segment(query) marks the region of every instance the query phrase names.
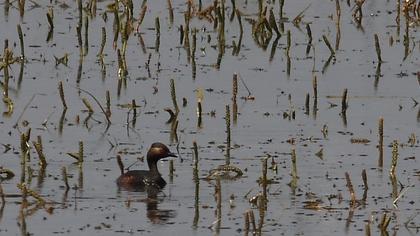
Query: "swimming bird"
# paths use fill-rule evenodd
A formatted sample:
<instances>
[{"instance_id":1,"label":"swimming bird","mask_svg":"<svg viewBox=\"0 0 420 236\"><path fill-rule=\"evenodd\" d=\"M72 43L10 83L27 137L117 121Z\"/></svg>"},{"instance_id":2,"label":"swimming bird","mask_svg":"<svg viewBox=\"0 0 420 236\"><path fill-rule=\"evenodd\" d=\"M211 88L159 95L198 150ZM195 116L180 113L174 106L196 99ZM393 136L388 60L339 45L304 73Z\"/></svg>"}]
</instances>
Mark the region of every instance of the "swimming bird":
<instances>
[{"instance_id":1,"label":"swimming bird","mask_svg":"<svg viewBox=\"0 0 420 236\"><path fill-rule=\"evenodd\" d=\"M116 181L118 186L126 189L133 190L142 190L150 187L160 189L166 185L166 181L162 177L158 170L157 166L157 162L161 159L168 157L177 157L177 155L171 152L167 146L161 143L157 142L153 143L147 153L147 161L149 170L131 170L125 173L121 174Z\"/></svg>"}]
</instances>

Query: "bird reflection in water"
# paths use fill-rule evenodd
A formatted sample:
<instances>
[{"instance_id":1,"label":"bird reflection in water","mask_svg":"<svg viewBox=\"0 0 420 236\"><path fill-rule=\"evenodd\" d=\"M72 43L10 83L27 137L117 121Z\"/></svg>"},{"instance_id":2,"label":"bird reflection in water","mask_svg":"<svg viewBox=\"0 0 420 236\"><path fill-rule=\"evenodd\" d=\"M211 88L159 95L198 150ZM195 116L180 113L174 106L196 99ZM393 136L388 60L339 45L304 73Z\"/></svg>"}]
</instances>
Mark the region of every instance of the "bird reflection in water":
<instances>
[{"instance_id":1,"label":"bird reflection in water","mask_svg":"<svg viewBox=\"0 0 420 236\"><path fill-rule=\"evenodd\" d=\"M176 216L176 211L171 209L159 209L159 204L165 200L166 196L161 190L161 188L151 187L152 186L137 188L127 188L120 186L118 189L118 195L123 195L127 194L129 199L131 198L130 202L143 202L146 204L147 216L151 223L156 224L163 224L168 223L168 221ZM140 199L134 199L131 197L140 197ZM144 198L144 193L146 194L146 198Z\"/></svg>"}]
</instances>

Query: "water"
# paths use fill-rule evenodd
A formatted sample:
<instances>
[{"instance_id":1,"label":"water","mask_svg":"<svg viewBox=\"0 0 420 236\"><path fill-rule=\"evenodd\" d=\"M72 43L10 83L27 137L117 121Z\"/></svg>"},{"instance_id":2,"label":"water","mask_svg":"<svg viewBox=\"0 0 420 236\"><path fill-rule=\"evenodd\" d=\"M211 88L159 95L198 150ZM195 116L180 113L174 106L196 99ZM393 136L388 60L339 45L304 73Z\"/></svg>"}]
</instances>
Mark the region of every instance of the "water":
<instances>
[{"instance_id":1,"label":"water","mask_svg":"<svg viewBox=\"0 0 420 236\"><path fill-rule=\"evenodd\" d=\"M87 54L81 60L76 30L79 12L75 1L44 3L26 2L24 15L20 18L17 1L0 12L1 43L7 38L15 57L21 55L16 25L21 24L24 37L26 60L22 68L18 62L10 66L9 96L13 102L13 114L2 116L0 142L5 146L0 165L13 171L16 176L1 183L6 198L0 221L1 235L21 235L27 233L38 235L112 235L119 234L166 235L244 235L244 213L250 209L254 211L257 227L263 214L262 235L328 235L363 234L368 220L373 234L381 233L377 226L385 212L391 220L386 232L404 235L416 233L420 225L418 199L419 169L418 165L419 105L420 94L417 74L419 63L419 44L418 23L410 21L408 47L404 46L405 18L401 11L399 27L396 20L396 2L364 2L361 29L353 19L353 5L341 0L340 39L336 50L337 22L335 1L286 1L284 7L284 31L273 50L274 32L266 50L258 47L252 36L252 27L247 19L258 20L258 3L254 1L236 2L236 7L242 12L243 36L239 55L232 55L233 43L238 44L240 29L236 15L231 22L232 2L225 2L225 50L218 69L218 29L213 29L213 22L193 16L190 23L190 32L195 28L197 37L195 54L196 74L194 79L191 59L180 41L179 25L184 25L184 12L188 9L185 1L172 1L174 21L171 25L167 1L148 1L146 16L140 27L141 39L135 31L129 37L126 54L127 72L126 84L118 91L118 58L113 46L113 12L107 12L107 22L101 17L112 1L98 2L96 16L89 17ZM160 162L159 168L168 185L155 197L142 192L119 191L115 183L119 173L116 157L120 153L126 166L135 163L130 169L146 169L146 163L139 161L154 141L164 142L181 157L174 160L176 174L170 179L168 161ZM204 180L209 171L225 162L225 105L232 105L232 78L234 73L239 74L237 103L239 115L236 123L231 124L232 139L231 164L244 170L243 178L221 181L221 221L216 216L215 181ZM31 160L27 165L32 171L25 170L25 181L28 187L40 195L54 210L50 214L42 207L36 210L36 201L32 196L27 198L30 205L23 209L25 217L21 217L22 197L17 185L21 181L20 134L31 128L31 141L36 141L38 135L42 137L43 148L48 164L43 175L38 163L38 157L30 141ZM268 185L266 210L249 203L249 199L259 194L263 189L257 182L262 172L261 161L269 153L278 171L268 170L268 178L274 181ZM169 79L174 79L180 112L178 118L177 140L171 137L171 125L166 123L170 116L164 109L172 106ZM367 171L368 187L366 200L352 208L344 172L349 172L357 199L362 199L364 189L361 175L363 169ZM378 168L378 119L384 117L384 168ZM397 184L393 185L389 176L394 139L401 143L396 173ZM199 193L193 175L192 146L193 140L199 145ZM106 108L106 90L111 94L111 124L108 128L104 114L89 92ZM297 150L297 189L291 189L291 149ZM77 152L80 139L84 144L85 160L81 169L67 153ZM106 29L106 42L104 50L105 73L97 57L100 48L102 26ZM203 90L203 120L199 128L196 112L198 90ZM60 128L63 111L57 87L59 80L63 82L67 110ZM49 6L54 10L54 27L52 39L47 42L49 27L46 16ZM379 37L383 61L379 74L374 39L375 32ZM345 118L341 113L341 94L348 88L348 107ZM61 173L62 167L67 167L71 189L66 193ZM287 72L287 30L291 31L290 61L290 76ZM279 26L279 2L263 4L272 10ZM307 56L307 22L311 26L313 47ZM317 109L314 113L313 80L316 75L318 83ZM322 38L325 34L336 53L327 66L330 53ZM155 17L160 19L160 45L156 49ZM136 121L133 126L133 113L127 106L134 99L138 105ZM309 5L298 28L290 22ZM88 114L82 98L86 98L95 110L85 123ZM56 64L54 57L61 58L68 52L68 65ZM142 1L134 1L134 18L138 19ZM310 114L305 114L305 97L310 93ZM317 209L307 209L307 201L320 201ZM352 143L351 138L370 139L366 144ZM411 133L417 138L412 145L408 141ZM283 116L294 111L295 120ZM203 9L214 3L203 0ZM321 133L325 124L328 128L328 136ZM322 149L323 159L314 155ZM121 34L116 47L121 49ZM396 206L392 201L401 194ZM182 107L182 98L186 99L187 105ZM86 42L82 25L82 41Z\"/></svg>"}]
</instances>

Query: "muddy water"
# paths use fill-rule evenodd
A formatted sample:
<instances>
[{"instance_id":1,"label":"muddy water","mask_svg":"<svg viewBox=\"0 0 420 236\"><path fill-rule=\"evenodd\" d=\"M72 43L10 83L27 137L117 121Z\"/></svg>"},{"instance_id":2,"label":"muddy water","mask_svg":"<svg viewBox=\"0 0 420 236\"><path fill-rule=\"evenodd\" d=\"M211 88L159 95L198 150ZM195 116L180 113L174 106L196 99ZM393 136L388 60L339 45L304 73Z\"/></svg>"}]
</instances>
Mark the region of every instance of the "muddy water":
<instances>
[{"instance_id":1,"label":"muddy water","mask_svg":"<svg viewBox=\"0 0 420 236\"><path fill-rule=\"evenodd\" d=\"M233 43L238 44L240 29L236 15L231 22L232 2L225 2L225 50L218 69L218 29L213 28L214 23L196 16L191 19L190 30L196 28L195 77L189 52L180 41L180 25L185 26L184 17L187 7L185 1L172 1L174 20L171 24L167 1L149 1L139 35L133 31L128 40L126 54L127 73L126 82L119 91L118 57L113 45L114 14L108 10L106 22L103 15L111 1L98 2L96 16L89 16L88 49L81 58L76 30L79 14L76 2L35 3L27 1L20 17L18 2L1 4L0 41L8 40L15 57L21 55L16 25L20 24L24 34L25 62L10 65L9 97L13 102L13 112L7 113L7 105L3 104L0 141L3 145L0 166L12 170L16 177L1 182L5 198L0 221L0 235L110 235L121 234L164 235L245 235L244 215L249 209L254 212L256 224L263 235L326 235L363 234L368 223L373 234L381 233L377 226L385 212L391 220L385 232L400 235L415 234L420 226L419 207L419 117L420 85L416 74L419 69L419 43L418 22L412 14L406 31L406 18L401 10L399 25L395 20L398 14L396 1L380 2L366 1L362 7L363 17L360 26L353 18L354 2L350 6L340 0L341 15L338 21L335 1L286 1L283 8L284 30L276 45L274 32L266 49L259 47L252 36L252 26L249 19L258 20L258 3L254 1L238 1L235 7L242 12L243 35L240 51L233 56ZM169 177L169 161L161 162L158 167L169 184L157 195L119 190L114 182L120 173L115 156L120 153L126 166L135 163L130 169L145 169L147 164L141 161L150 144L156 141L167 143L181 158L174 159L175 173ZM232 105L232 79L234 72L239 75L237 100L238 118L231 126L231 164L244 170L243 178L221 181L221 219L216 216L215 182L203 179L214 168L225 163L226 130L225 105ZM271 155L267 177L273 181L268 184L266 208L254 205L248 201L264 191L257 181L262 174L262 158ZM179 107L177 140L171 136L171 125L166 123L170 115L163 109L171 107L170 79L174 79ZM30 160L22 173L20 135L31 128ZM384 168L378 167L378 120L384 117ZM31 143L42 137L43 148L48 164L44 171L38 166L38 156ZM25 199L16 184L23 183L46 201L45 207L36 207L37 200L30 196ZM399 157L394 182L390 177L393 140L399 141ZM111 125L107 126L107 120L92 95L105 107L107 89L111 96ZM198 183L194 179L192 142L197 141L199 154ZM67 153L77 153L79 140L84 142L84 162L80 167ZM291 188L292 148L296 151L298 180L295 188ZM198 127L197 108L197 90L204 90L202 123ZM358 202L352 205L344 172L349 173ZM103 67L98 60L102 26L106 31ZM62 80L68 109L64 114L57 86ZM279 26L279 2L263 2L273 13ZM52 37L47 41L49 27L46 15L50 7L54 11ZM345 117L341 112L341 100L344 89L348 89L348 106ZM374 38L375 32L379 37L382 60L379 71ZM66 166L71 190L65 191L61 168ZM155 17L160 19L160 45L156 48ZM135 124L132 110L126 107L134 99L139 106ZM313 39L310 51L306 54L308 39L306 24L310 24ZM316 75L318 84L318 100L314 110L313 79ZM368 189L363 201L364 186L361 175L363 169L367 171ZM336 51L329 63L330 52L323 40L324 34ZM138 19L142 1L134 1L134 17ZM55 57L62 58L68 52L68 65L56 64ZM291 21L308 6L297 27ZM83 98L90 102L94 111L90 119ZM85 44L85 16L88 11L83 10L82 40ZM308 92L310 96L309 113L305 109L305 97ZM290 48L286 47L288 29L291 36ZM125 22L122 2L120 8L121 21ZM214 3L203 0L203 9ZM409 40L405 47L404 38L407 31ZM116 46L122 48L120 34ZM410 135L417 138L410 144ZM322 149L322 157L315 155ZM188 103L182 106L183 97ZM324 125L329 133L322 132ZM192 9L198 10L198 2ZM371 142L356 142L366 139Z\"/></svg>"}]
</instances>

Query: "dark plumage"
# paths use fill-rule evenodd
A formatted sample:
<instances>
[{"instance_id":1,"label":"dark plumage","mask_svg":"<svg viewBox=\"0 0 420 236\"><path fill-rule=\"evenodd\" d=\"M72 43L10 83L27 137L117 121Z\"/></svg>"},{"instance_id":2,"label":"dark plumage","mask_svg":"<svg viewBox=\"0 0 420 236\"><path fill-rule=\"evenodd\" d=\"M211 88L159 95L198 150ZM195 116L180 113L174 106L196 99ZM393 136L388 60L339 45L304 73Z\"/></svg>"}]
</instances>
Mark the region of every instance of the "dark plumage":
<instances>
[{"instance_id":1,"label":"dark plumage","mask_svg":"<svg viewBox=\"0 0 420 236\"><path fill-rule=\"evenodd\" d=\"M145 187L163 188L166 184L165 180L161 176L159 172L157 167L157 163L160 159L168 157L176 157L176 155L170 152L167 146L161 143L153 143L150 148L147 154L147 161L149 170L132 170L125 173L120 176L117 180L118 186L129 190L141 190L147 188Z\"/></svg>"}]
</instances>

